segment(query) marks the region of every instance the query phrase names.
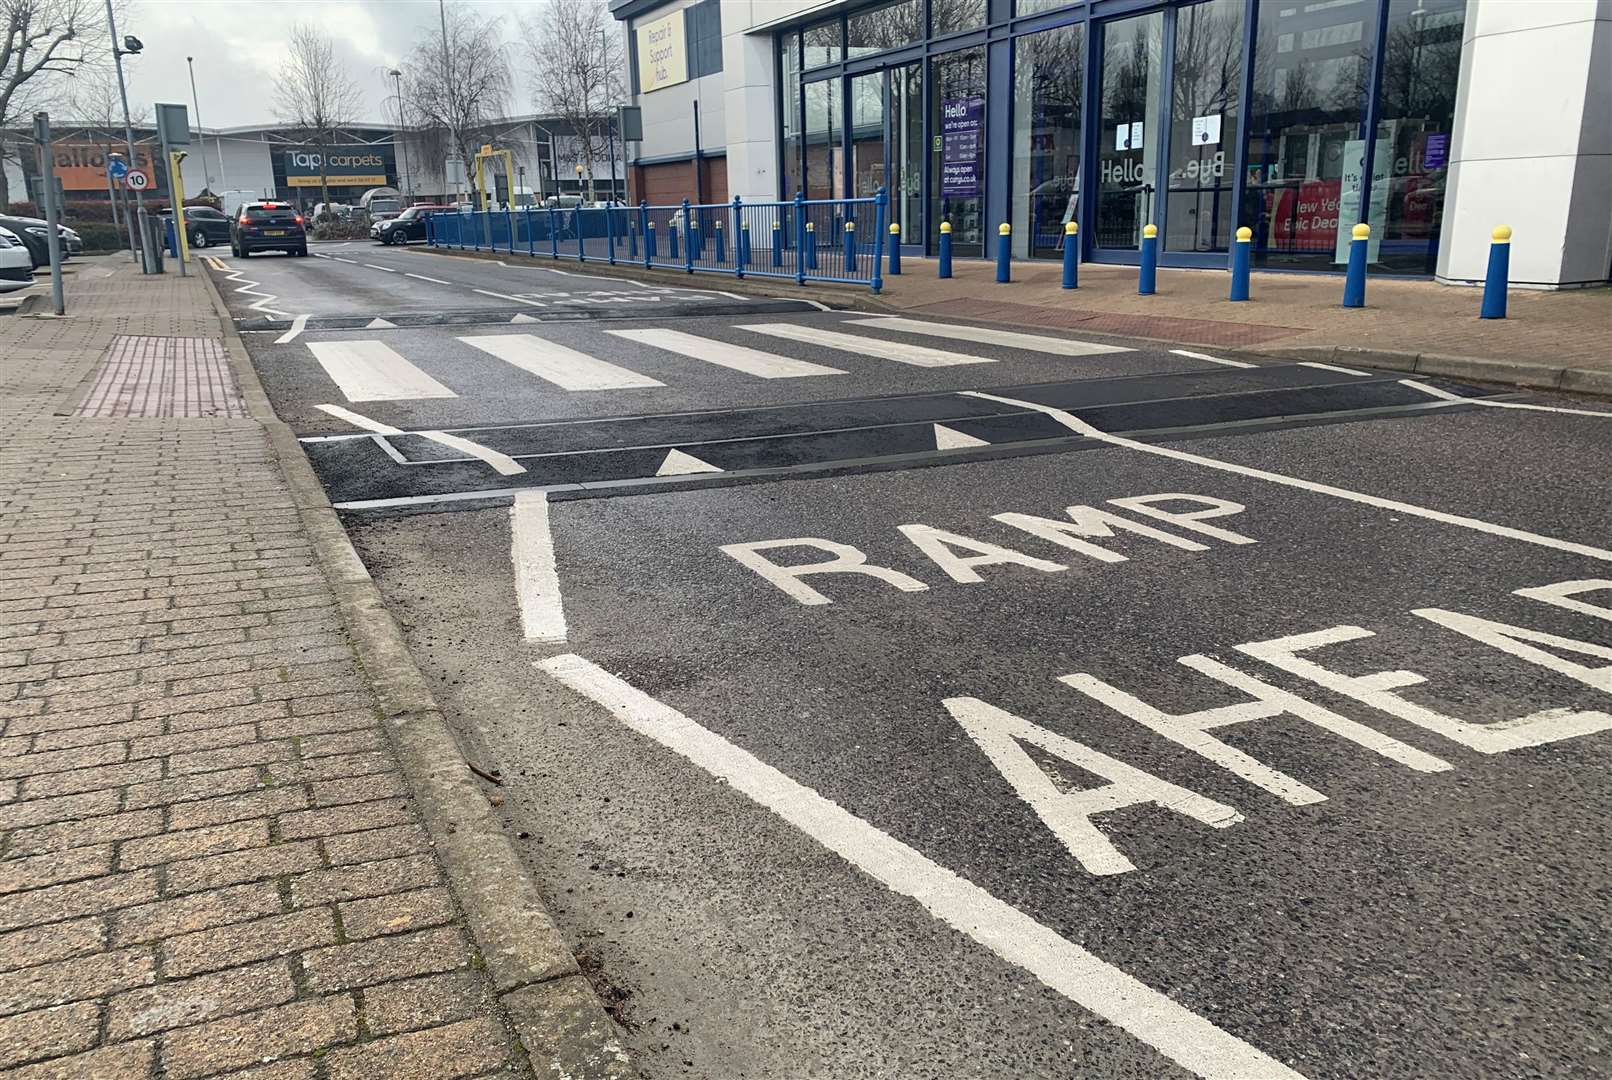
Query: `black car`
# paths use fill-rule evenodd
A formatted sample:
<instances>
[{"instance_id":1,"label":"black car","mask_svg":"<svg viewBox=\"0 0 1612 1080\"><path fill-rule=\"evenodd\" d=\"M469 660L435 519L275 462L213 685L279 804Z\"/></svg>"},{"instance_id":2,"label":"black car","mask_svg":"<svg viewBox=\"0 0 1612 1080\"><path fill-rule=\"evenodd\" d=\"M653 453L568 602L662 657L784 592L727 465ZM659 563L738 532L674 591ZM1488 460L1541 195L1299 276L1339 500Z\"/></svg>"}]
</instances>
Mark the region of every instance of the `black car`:
<instances>
[{"instance_id":1,"label":"black car","mask_svg":"<svg viewBox=\"0 0 1612 1080\"><path fill-rule=\"evenodd\" d=\"M290 204L282 202L256 202L244 204L230 225L230 241L232 253L238 257L248 257L255 251L276 250L299 256L308 255L307 238L303 216Z\"/></svg>"},{"instance_id":2,"label":"black car","mask_svg":"<svg viewBox=\"0 0 1612 1080\"><path fill-rule=\"evenodd\" d=\"M231 243L231 219L218 210L203 206L184 207L184 216L189 246L193 248L205 248L215 244ZM171 216L171 211L164 210L164 216Z\"/></svg>"},{"instance_id":3,"label":"black car","mask_svg":"<svg viewBox=\"0 0 1612 1080\"><path fill-rule=\"evenodd\" d=\"M36 268L49 265L48 226L44 219L0 216L0 226L9 230L17 236L27 248ZM73 252L71 238L67 234L72 231L58 224L62 258L65 262ZM82 251L81 240L77 250Z\"/></svg>"},{"instance_id":4,"label":"black car","mask_svg":"<svg viewBox=\"0 0 1612 1080\"><path fill-rule=\"evenodd\" d=\"M403 210L398 217L376 223L372 228L372 236L384 245L405 244L411 241L424 241L426 237L426 214L443 211L448 207L432 205L428 206L413 206Z\"/></svg>"}]
</instances>

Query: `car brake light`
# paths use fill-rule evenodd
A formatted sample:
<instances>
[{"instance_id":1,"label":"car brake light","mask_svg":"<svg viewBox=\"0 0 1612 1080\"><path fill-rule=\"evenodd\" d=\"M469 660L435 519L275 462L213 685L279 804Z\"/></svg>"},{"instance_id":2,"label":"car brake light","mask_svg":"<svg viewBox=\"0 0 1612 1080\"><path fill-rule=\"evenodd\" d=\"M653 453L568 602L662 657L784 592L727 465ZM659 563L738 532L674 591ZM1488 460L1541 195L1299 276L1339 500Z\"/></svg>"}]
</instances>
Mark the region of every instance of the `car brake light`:
<instances>
[{"instance_id":1,"label":"car brake light","mask_svg":"<svg viewBox=\"0 0 1612 1080\"><path fill-rule=\"evenodd\" d=\"M295 216L295 222L299 227L304 225L304 220L303 215L299 214Z\"/></svg>"}]
</instances>

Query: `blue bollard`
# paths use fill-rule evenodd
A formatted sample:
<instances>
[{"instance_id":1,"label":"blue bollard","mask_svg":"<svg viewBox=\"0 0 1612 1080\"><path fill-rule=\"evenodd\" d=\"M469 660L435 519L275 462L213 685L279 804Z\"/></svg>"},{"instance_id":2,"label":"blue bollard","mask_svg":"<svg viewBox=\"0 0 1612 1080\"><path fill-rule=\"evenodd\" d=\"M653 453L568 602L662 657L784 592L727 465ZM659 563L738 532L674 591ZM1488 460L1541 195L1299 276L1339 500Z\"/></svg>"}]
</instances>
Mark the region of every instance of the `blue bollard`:
<instances>
[{"instance_id":1,"label":"blue bollard","mask_svg":"<svg viewBox=\"0 0 1612 1080\"><path fill-rule=\"evenodd\" d=\"M772 266L776 268L783 266L783 252L781 223L776 218L772 224Z\"/></svg>"},{"instance_id":2,"label":"blue bollard","mask_svg":"<svg viewBox=\"0 0 1612 1080\"><path fill-rule=\"evenodd\" d=\"M888 273L893 276L902 274L901 265L900 242L900 225L896 223L891 223L889 231Z\"/></svg>"},{"instance_id":3,"label":"blue bollard","mask_svg":"<svg viewBox=\"0 0 1612 1080\"><path fill-rule=\"evenodd\" d=\"M797 283L803 285L806 280L806 269L804 261L805 240L808 224L805 219L805 206L802 193L797 189L794 199L794 231L796 250L794 261Z\"/></svg>"},{"instance_id":4,"label":"blue bollard","mask_svg":"<svg viewBox=\"0 0 1612 1080\"><path fill-rule=\"evenodd\" d=\"M668 243L669 257L674 260L679 259L679 250L678 230L675 224L669 222L668 229Z\"/></svg>"},{"instance_id":5,"label":"blue bollard","mask_svg":"<svg viewBox=\"0 0 1612 1080\"><path fill-rule=\"evenodd\" d=\"M805 268L812 269L817 269L817 257L815 227L813 222L808 221L805 225Z\"/></svg>"},{"instance_id":6,"label":"blue bollard","mask_svg":"<svg viewBox=\"0 0 1612 1080\"><path fill-rule=\"evenodd\" d=\"M533 207L529 205L525 209L527 240L527 254L530 258L535 256L535 228L532 215L533 213Z\"/></svg>"},{"instance_id":7,"label":"blue bollard","mask_svg":"<svg viewBox=\"0 0 1612 1080\"><path fill-rule=\"evenodd\" d=\"M697 249L699 242L699 230L697 218L691 210L689 202L685 199L683 203L683 238L684 266L686 273L692 274L694 269L694 261L699 257Z\"/></svg>"},{"instance_id":8,"label":"blue bollard","mask_svg":"<svg viewBox=\"0 0 1612 1080\"><path fill-rule=\"evenodd\" d=\"M1156 291L1157 263L1157 250L1158 246L1157 227L1151 223L1144 226L1140 257L1139 285L1138 289L1139 295L1153 295Z\"/></svg>"},{"instance_id":9,"label":"blue bollard","mask_svg":"<svg viewBox=\"0 0 1612 1080\"><path fill-rule=\"evenodd\" d=\"M938 251L938 278L943 279L950 279L952 275L952 228L950 222L942 222L940 226L940 235Z\"/></svg>"},{"instance_id":10,"label":"blue bollard","mask_svg":"<svg viewBox=\"0 0 1612 1080\"><path fill-rule=\"evenodd\" d=\"M844 276L851 277L855 276L857 265L857 257L854 220L847 220L844 227Z\"/></svg>"},{"instance_id":11,"label":"blue bollard","mask_svg":"<svg viewBox=\"0 0 1612 1080\"><path fill-rule=\"evenodd\" d=\"M726 252L725 254L724 230L721 217L714 222L714 258L717 263L725 262Z\"/></svg>"},{"instance_id":12,"label":"blue bollard","mask_svg":"<svg viewBox=\"0 0 1612 1080\"><path fill-rule=\"evenodd\" d=\"M996 283L1011 283L1011 225L1007 223L999 224L996 266Z\"/></svg>"},{"instance_id":13,"label":"blue bollard","mask_svg":"<svg viewBox=\"0 0 1612 1080\"><path fill-rule=\"evenodd\" d=\"M603 212L605 217L607 246L607 257L609 265L616 265L617 257L616 253L620 239L619 234L615 227L615 210L607 207Z\"/></svg>"},{"instance_id":14,"label":"blue bollard","mask_svg":"<svg viewBox=\"0 0 1612 1080\"><path fill-rule=\"evenodd\" d=\"M1363 307L1365 302L1366 278L1370 227L1363 222L1352 227L1343 303L1344 307Z\"/></svg>"},{"instance_id":15,"label":"blue bollard","mask_svg":"<svg viewBox=\"0 0 1612 1080\"><path fill-rule=\"evenodd\" d=\"M653 221L649 221L646 225L644 236L644 263L646 268L650 268L656 256L656 233Z\"/></svg>"},{"instance_id":16,"label":"blue bollard","mask_svg":"<svg viewBox=\"0 0 1612 1080\"><path fill-rule=\"evenodd\" d=\"M1249 301L1250 269L1250 258L1252 234L1251 228L1244 226L1237 229L1231 257L1231 279L1229 301Z\"/></svg>"},{"instance_id":17,"label":"blue bollard","mask_svg":"<svg viewBox=\"0 0 1612 1080\"><path fill-rule=\"evenodd\" d=\"M652 223L648 216L647 200L641 200L639 207L639 227L638 232L644 236L644 246L645 268L649 267L653 258L652 241ZM634 251L635 258L637 253Z\"/></svg>"},{"instance_id":18,"label":"blue bollard","mask_svg":"<svg viewBox=\"0 0 1612 1080\"><path fill-rule=\"evenodd\" d=\"M552 205L549 209L549 223L551 243L551 258L555 259L559 259L559 252L557 218L557 210Z\"/></svg>"},{"instance_id":19,"label":"blue bollard","mask_svg":"<svg viewBox=\"0 0 1612 1080\"><path fill-rule=\"evenodd\" d=\"M1062 289L1076 289L1078 285L1078 264L1079 260L1078 239L1078 226L1074 221L1065 223L1064 234Z\"/></svg>"},{"instance_id":20,"label":"blue bollard","mask_svg":"<svg viewBox=\"0 0 1612 1080\"><path fill-rule=\"evenodd\" d=\"M1505 225L1499 225L1492 232L1492 239L1480 313L1481 319L1505 319L1507 311L1507 287L1509 279L1509 260L1511 229Z\"/></svg>"},{"instance_id":21,"label":"blue bollard","mask_svg":"<svg viewBox=\"0 0 1612 1080\"><path fill-rule=\"evenodd\" d=\"M749 267L751 260L751 242L748 222L741 222L739 237L739 263L741 267Z\"/></svg>"},{"instance_id":22,"label":"blue bollard","mask_svg":"<svg viewBox=\"0 0 1612 1080\"><path fill-rule=\"evenodd\" d=\"M508 237L508 254L513 256L515 252L514 246L515 234L513 223L512 211L506 206L504 213L507 233Z\"/></svg>"}]
</instances>

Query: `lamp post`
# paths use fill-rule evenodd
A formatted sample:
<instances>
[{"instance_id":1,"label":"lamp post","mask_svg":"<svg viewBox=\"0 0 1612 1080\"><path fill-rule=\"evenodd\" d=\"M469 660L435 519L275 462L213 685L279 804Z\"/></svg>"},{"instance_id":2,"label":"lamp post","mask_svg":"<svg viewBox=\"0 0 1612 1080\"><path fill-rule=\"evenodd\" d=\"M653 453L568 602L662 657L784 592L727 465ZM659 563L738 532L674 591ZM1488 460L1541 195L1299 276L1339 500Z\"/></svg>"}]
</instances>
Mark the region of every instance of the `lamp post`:
<instances>
[{"instance_id":1,"label":"lamp post","mask_svg":"<svg viewBox=\"0 0 1612 1080\"><path fill-rule=\"evenodd\" d=\"M206 159L204 141L201 135L202 125L199 108L199 98L197 94L193 62L193 57L187 56L195 115L195 125L199 139L203 144L202 155L204 174L206 174ZM215 150L219 171L219 188L227 188L227 179L222 152L221 138L215 133ZM216 196L219 192L213 189L210 175L206 175L206 180L209 188Z\"/></svg>"},{"instance_id":2,"label":"lamp post","mask_svg":"<svg viewBox=\"0 0 1612 1080\"><path fill-rule=\"evenodd\" d=\"M606 121L609 149L609 180L610 198L613 202L616 195L615 116L615 106L611 105L611 110L606 116ZM606 30L600 29L601 45L601 62L608 70L609 66L609 51Z\"/></svg>"},{"instance_id":3,"label":"lamp post","mask_svg":"<svg viewBox=\"0 0 1612 1080\"><path fill-rule=\"evenodd\" d=\"M131 170L138 167L122 62L122 56L139 54L144 45L132 34L123 39L123 48L119 48L112 0L106 0L109 35L114 43L113 52L125 125L126 142ZM145 240L146 213L142 190L135 188L140 238ZM130 229L131 257L136 252L135 229L131 222ZM148 272L148 262L142 257L142 272Z\"/></svg>"},{"instance_id":4,"label":"lamp post","mask_svg":"<svg viewBox=\"0 0 1612 1080\"><path fill-rule=\"evenodd\" d=\"M404 131L405 124L403 110L403 100L401 94L401 82L402 72L394 67L386 73L394 79L398 114L398 128L396 134L396 142L401 154L402 173L400 180L404 193L412 199L412 191L408 184L408 173L407 150Z\"/></svg>"}]
</instances>

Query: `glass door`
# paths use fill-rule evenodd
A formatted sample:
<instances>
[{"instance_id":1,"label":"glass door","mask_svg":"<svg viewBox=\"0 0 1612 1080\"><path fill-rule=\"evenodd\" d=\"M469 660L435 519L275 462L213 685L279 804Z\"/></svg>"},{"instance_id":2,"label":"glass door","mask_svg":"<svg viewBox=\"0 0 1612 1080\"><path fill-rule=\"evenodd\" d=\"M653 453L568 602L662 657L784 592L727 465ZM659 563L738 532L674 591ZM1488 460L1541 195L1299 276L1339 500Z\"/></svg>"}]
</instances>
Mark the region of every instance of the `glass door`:
<instances>
[{"instance_id":1,"label":"glass door","mask_svg":"<svg viewBox=\"0 0 1612 1080\"><path fill-rule=\"evenodd\" d=\"M922 99L921 64L911 64L857 76L851 80L850 121L852 193L855 197L872 197L882 186L888 197L887 221L900 225L903 244L922 242Z\"/></svg>"},{"instance_id":2,"label":"glass door","mask_svg":"<svg viewBox=\"0 0 1612 1080\"><path fill-rule=\"evenodd\" d=\"M881 187L886 187L889 169L886 121L887 110L888 78L885 70L851 77L849 124L853 197L873 196Z\"/></svg>"},{"instance_id":3,"label":"glass door","mask_svg":"<svg viewBox=\"0 0 1612 1080\"><path fill-rule=\"evenodd\" d=\"M1178 252L1227 252L1234 224L1234 171L1239 132L1245 0L1209 0L1175 10L1170 105L1169 156L1163 242L1166 250Z\"/></svg>"},{"instance_id":4,"label":"glass door","mask_svg":"<svg viewBox=\"0 0 1612 1080\"><path fill-rule=\"evenodd\" d=\"M1159 126L1164 22L1164 12L1156 11L1101 24L1098 150L1094 242L1096 248L1137 250L1145 224L1154 222L1158 213L1156 184L1162 134Z\"/></svg>"},{"instance_id":5,"label":"glass door","mask_svg":"<svg viewBox=\"0 0 1612 1080\"><path fill-rule=\"evenodd\" d=\"M931 96L930 206L928 243L932 249L942 221L951 223L953 254L960 257L979 256L984 253L984 224L986 56L981 46L942 55L931 61L933 92Z\"/></svg>"}]
</instances>

